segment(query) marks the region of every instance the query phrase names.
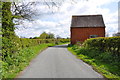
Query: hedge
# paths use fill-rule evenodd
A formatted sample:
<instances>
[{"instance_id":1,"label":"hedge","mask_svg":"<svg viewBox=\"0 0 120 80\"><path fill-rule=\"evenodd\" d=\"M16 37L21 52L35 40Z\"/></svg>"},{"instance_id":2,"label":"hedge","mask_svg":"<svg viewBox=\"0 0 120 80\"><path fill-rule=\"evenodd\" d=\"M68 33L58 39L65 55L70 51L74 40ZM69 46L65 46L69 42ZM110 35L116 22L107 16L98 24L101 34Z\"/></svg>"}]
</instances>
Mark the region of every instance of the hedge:
<instances>
[{"instance_id":1,"label":"hedge","mask_svg":"<svg viewBox=\"0 0 120 80\"><path fill-rule=\"evenodd\" d=\"M35 39L21 38L16 37L18 36L13 36L12 38L12 36L9 38L2 37L2 52L3 58L9 55L11 55L24 48L38 45L44 43L56 43L54 44L69 42L69 39Z\"/></svg>"},{"instance_id":2,"label":"hedge","mask_svg":"<svg viewBox=\"0 0 120 80\"><path fill-rule=\"evenodd\" d=\"M24 38L20 38L20 42L22 45L21 46L22 48L26 47L33 46L43 43L65 43L71 41L68 39L32 39Z\"/></svg>"},{"instance_id":3,"label":"hedge","mask_svg":"<svg viewBox=\"0 0 120 80\"><path fill-rule=\"evenodd\" d=\"M114 56L120 56L120 37L101 37L97 38L94 38L88 39L84 42L84 46L87 48L91 49L95 49L103 52L109 52L114 54Z\"/></svg>"},{"instance_id":4,"label":"hedge","mask_svg":"<svg viewBox=\"0 0 120 80\"><path fill-rule=\"evenodd\" d=\"M72 46L73 45L69 45L72 47L71 48L79 58L88 63L91 65L93 65L95 70L96 70L101 73L107 78L116 78L115 80L118 80L118 78L120 75L120 37L100 37L96 38L92 38L88 39L83 43L80 43L80 42L75 45ZM111 80L113 79L109 79Z\"/></svg>"}]
</instances>

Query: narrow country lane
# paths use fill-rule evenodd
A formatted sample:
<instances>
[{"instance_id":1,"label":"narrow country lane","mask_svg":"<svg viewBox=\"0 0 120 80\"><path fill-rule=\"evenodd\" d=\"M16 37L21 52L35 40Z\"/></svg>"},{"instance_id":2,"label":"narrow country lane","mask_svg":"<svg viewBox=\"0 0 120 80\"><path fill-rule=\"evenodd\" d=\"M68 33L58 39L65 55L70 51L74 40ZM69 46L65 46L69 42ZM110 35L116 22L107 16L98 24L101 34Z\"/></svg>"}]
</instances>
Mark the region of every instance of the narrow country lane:
<instances>
[{"instance_id":1,"label":"narrow country lane","mask_svg":"<svg viewBox=\"0 0 120 80\"><path fill-rule=\"evenodd\" d=\"M18 78L104 78L101 75L93 70L92 67L85 63L81 60L77 59L74 55L67 50L67 45L60 45L58 46L50 47L45 50L41 53L33 60L32 61L28 67L23 71L19 74Z\"/></svg>"}]
</instances>

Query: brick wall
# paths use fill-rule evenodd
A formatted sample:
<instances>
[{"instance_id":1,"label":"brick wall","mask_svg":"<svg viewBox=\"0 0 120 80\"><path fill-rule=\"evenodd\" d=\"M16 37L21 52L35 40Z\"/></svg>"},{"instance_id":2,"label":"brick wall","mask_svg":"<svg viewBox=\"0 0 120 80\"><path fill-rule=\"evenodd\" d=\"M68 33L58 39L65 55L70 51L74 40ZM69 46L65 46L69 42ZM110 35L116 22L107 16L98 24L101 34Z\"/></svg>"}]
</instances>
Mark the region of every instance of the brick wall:
<instances>
[{"instance_id":1,"label":"brick wall","mask_svg":"<svg viewBox=\"0 0 120 80\"><path fill-rule=\"evenodd\" d=\"M82 42L90 37L90 35L98 35L98 37L105 37L105 28L103 27L83 27L85 28L79 27L71 27L71 44L75 44L76 42L81 41Z\"/></svg>"}]
</instances>

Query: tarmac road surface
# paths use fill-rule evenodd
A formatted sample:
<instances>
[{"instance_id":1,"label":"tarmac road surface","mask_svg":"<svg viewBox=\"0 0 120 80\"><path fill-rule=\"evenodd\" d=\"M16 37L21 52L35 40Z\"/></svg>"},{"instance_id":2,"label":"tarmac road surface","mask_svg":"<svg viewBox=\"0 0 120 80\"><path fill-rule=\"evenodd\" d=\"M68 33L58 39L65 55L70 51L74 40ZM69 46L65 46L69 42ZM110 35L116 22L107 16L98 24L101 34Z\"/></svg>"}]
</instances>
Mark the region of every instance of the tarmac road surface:
<instances>
[{"instance_id":1,"label":"tarmac road surface","mask_svg":"<svg viewBox=\"0 0 120 80\"><path fill-rule=\"evenodd\" d=\"M26 69L21 72L17 78L103 78L103 76L102 76L98 73L92 69L92 67L85 63L81 60L77 59L76 56L75 56L67 50L67 45L57 45L59 46L50 47L45 50L39 54L36 58L32 60L30 64Z\"/></svg>"}]
</instances>

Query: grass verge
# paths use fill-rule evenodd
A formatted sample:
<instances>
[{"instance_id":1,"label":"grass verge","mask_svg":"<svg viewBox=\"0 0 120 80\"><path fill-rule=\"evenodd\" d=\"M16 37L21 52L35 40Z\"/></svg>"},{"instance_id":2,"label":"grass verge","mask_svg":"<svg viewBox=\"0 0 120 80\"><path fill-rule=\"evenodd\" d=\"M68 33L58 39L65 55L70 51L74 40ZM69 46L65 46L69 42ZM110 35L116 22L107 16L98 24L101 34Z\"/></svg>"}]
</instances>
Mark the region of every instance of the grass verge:
<instances>
[{"instance_id":1,"label":"grass verge","mask_svg":"<svg viewBox=\"0 0 120 80\"><path fill-rule=\"evenodd\" d=\"M77 56L77 58L82 60L87 63L91 65L93 68L95 70L101 74L106 78L110 80L120 80L120 76L116 74L111 73L111 72L107 70L109 69L113 69L111 70L115 72L114 73L116 72L114 71L118 72L116 71L117 69L115 67L109 64L107 64L103 62L102 62L99 60L97 60L86 55L82 54L81 55L80 52L78 56L78 51L77 53L75 50L74 51L72 47L68 47L68 50L72 53Z\"/></svg>"}]
</instances>

